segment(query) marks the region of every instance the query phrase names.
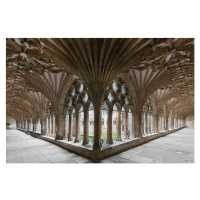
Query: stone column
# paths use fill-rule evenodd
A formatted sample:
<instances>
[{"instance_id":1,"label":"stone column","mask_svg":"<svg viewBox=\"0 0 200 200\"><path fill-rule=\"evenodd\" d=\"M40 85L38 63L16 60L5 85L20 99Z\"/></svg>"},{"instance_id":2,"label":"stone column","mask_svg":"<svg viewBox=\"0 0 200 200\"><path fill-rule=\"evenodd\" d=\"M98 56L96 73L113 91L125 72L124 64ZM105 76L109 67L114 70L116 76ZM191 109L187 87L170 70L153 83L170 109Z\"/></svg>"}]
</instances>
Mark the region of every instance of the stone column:
<instances>
[{"instance_id":1,"label":"stone column","mask_svg":"<svg viewBox=\"0 0 200 200\"><path fill-rule=\"evenodd\" d=\"M84 110L84 129L83 133L84 131L83 142L82 144L85 145L89 143L88 134L89 136L89 112L88 107L85 107Z\"/></svg>"},{"instance_id":2,"label":"stone column","mask_svg":"<svg viewBox=\"0 0 200 200\"><path fill-rule=\"evenodd\" d=\"M154 133L154 118L152 113L151 120L152 120L151 125L151 133Z\"/></svg>"},{"instance_id":3,"label":"stone column","mask_svg":"<svg viewBox=\"0 0 200 200\"><path fill-rule=\"evenodd\" d=\"M174 129L174 119L175 118L171 117L171 129Z\"/></svg>"},{"instance_id":4,"label":"stone column","mask_svg":"<svg viewBox=\"0 0 200 200\"><path fill-rule=\"evenodd\" d=\"M131 137L134 137L134 114L132 110L132 126L131 133Z\"/></svg>"},{"instance_id":5,"label":"stone column","mask_svg":"<svg viewBox=\"0 0 200 200\"><path fill-rule=\"evenodd\" d=\"M34 131L37 132L37 123L35 119L34 124L34 129L35 127Z\"/></svg>"},{"instance_id":6,"label":"stone column","mask_svg":"<svg viewBox=\"0 0 200 200\"><path fill-rule=\"evenodd\" d=\"M150 135L152 133L152 129L151 124L152 126L151 122L152 124L151 114L149 112L149 118L148 122L149 120L148 131Z\"/></svg>"},{"instance_id":7,"label":"stone column","mask_svg":"<svg viewBox=\"0 0 200 200\"><path fill-rule=\"evenodd\" d=\"M29 127L28 128L30 132L31 129L31 121L29 121Z\"/></svg>"},{"instance_id":8,"label":"stone column","mask_svg":"<svg viewBox=\"0 0 200 200\"><path fill-rule=\"evenodd\" d=\"M125 109L124 117L125 115L124 122L124 133L125 139L128 139L128 134L127 136L128 132L128 109Z\"/></svg>"},{"instance_id":9,"label":"stone column","mask_svg":"<svg viewBox=\"0 0 200 200\"><path fill-rule=\"evenodd\" d=\"M67 131L66 126L67 128L67 122L66 121L67 117L66 112L63 117L63 133L64 131L63 139L66 139L67 137Z\"/></svg>"},{"instance_id":10,"label":"stone column","mask_svg":"<svg viewBox=\"0 0 200 200\"><path fill-rule=\"evenodd\" d=\"M44 121L44 135L47 135L47 118L45 118Z\"/></svg>"},{"instance_id":11,"label":"stone column","mask_svg":"<svg viewBox=\"0 0 200 200\"><path fill-rule=\"evenodd\" d=\"M35 120L33 118L32 122L33 126L33 133L35 130Z\"/></svg>"},{"instance_id":12,"label":"stone column","mask_svg":"<svg viewBox=\"0 0 200 200\"><path fill-rule=\"evenodd\" d=\"M102 107L100 103L97 102L96 106L95 104L94 107L94 135L93 150L101 150L101 129L102 131L101 127L102 111Z\"/></svg>"},{"instance_id":13,"label":"stone column","mask_svg":"<svg viewBox=\"0 0 200 200\"><path fill-rule=\"evenodd\" d=\"M109 144L113 144L112 135L112 109L109 109L108 113L108 117L107 130L107 143Z\"/></svg>"},{"instance_id":14,"label":"stone column","mask_svg":"<svg viewBox=\"0 0 200 200\"><path fill-rule=\"evenodd\" d=\"M40 119L41 129L41 135L44 135L44 126L43 119Z\"/></svg>"},{"instance_id":15,"label":"stone column","mask_svg":"<svg viewBox=\"0 0 200 200\"><path fill-rule=\"evenodd\" d=\"M65 134L64 133L64 123L65 115L63 115L63 107L61 104L56 106L55 121L55 136L56 134L55 140L63 140Z\"/></svg>"},{"instance_id":16,"label":"stone column","mask_svg":"<svg viewBox=\"0 0 200 200\"><path fill-rule=\"evenodd\" d=\"M156 127L155 126L156 133L159 133L159 115L155 115L155 125Z\"/></svg>"},{"instance_id":17,"label":"stone column","mask_svg":"<svg viewBox=\"0 0 200 200\"><path fill-rule=\"evenodd\" d=\"M53 122L53 113L51 116L51 137L53 137L53 131L54 127Z\"/></svg>"},{"instance_id":18,"label":"stone column","mask_svg":"<svg viewBox=\"0 0 200 200\"><path fill-rule=\"evenodd\" d=\"M78 110L76 112L76 128L75 137L75 141L73 142L77 143L75 142L80 142L80 114Z\"/></svg>"},{"instance_id":19,"label":"stone column","mask_svg":"<svg viewBox=\"0 0 200 200\"><path fill-rule=\"evenodd\" d=\"M69 111L69 128L68 141L72 141L73 129L73 115L72 111Z\"/></svg>"},{"instance_id":20,"label":"stone column","mask_svg":"<svg viewBox=\"0 0 200 200\"><path fill-rule=\"evenodd\" d=\"M144 128L143 129L144 126L142 118L143 118L143 112L136 111L135 113L134 111L134 134L136 138L142 138L142 135Z\"/></svg>"},{"instance_id":21,"label":"stone column","mask_svg":"<svg viewBox=\"0 0 200 200\"><path fill-rule=\"evenodd\" d=\"M51 121L50 120L50 116L48 116L48 133L47 133L49 137L51 133L50 126Z\"/></svg>"},{"instance_id":22,"label":"stone column","mask_svg":"<svg viewBox=\"0 0 200 200\"><path fill-rule=\"evenodd\" d=\"M169 130L168 123L168 116L166 116L166 126L165 130L168 131Z\"/></svg>"},{"instance_id":23,"label":"stone column","mask_svg":"<svg viewBox=\"0 0 200 200\"><path fill-rule=\"evenodd\" d=\"M59 136L59 131L58 133L59 125L59 116L56 112L55 117L55 140L59 140L60 139Z\"/></svg>"},{"instance_id":24,"label":"stone column","mask_svg":"<svg viewBox=\"0 0 200 200\"><path fill-rule=\"evenodd\" d=\"M32 119L32 127L33 127L32 131L34 132L35 127L34 124L34 119Z\"/></svg>"},{"instance_id":25,"label":"stone column","mask_svg":"<svg viewBox=\"0 0 200 200\"><path fill-rule=\"evenodd\" d=\"M148 134L148 116L146 111L145 114L145 133Z\"/></svg>"},{"instance_id":26,"label":"stone column","mask_svg":"<svg viewBox=\"0 0 200 200\"><path fill-rule=\"evenodd\" d=\"M148 134L152 133L151 132L151 116L149 112L147 115L148 120L147 118L148 125L147 126L148 130Z\"/></svg>"},{"instance_id":27,"label":"stone column","mask_svg":"<svg viewBox=\"0 0 200 200\"><path fill-rule=\"evenodd\" d=\"M117 123L116 121L117 129L117 136L116 140L118 141L122 141L121 136L121 110L117 110Z\"/></svg>"},{"instance_id":28,"label":"stone column","mask_svg":"<svg viewBox=\"0 0 200 200\"><path fill-rule=\"evenodd\" d=\"M156 115L153 115L153 132L156 133Z\"/></svg>"},{"instance_id":29,"label":"stone column","mask_svg":"<svg viewBox=\"0 0 200 200\"><path fill-rule=\"evenodd\" d=\"M121 131L124 133L125 133L125 125L124 120L125 122L124 118L125 120L125 113L123 112L121 112ZM126 134L124 134L124 135L125 135Z\"/></svg>"}]
</instances>

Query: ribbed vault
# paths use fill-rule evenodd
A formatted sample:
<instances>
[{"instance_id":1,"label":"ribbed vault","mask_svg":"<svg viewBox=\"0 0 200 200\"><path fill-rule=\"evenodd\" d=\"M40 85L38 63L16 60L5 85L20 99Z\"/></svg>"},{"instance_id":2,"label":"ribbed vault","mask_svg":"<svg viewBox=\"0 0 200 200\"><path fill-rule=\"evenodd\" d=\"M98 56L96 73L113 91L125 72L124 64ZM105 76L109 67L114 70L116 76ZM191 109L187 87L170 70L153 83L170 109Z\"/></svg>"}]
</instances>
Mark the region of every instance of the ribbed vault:
<instances>
[{"instance_id":1,"label":"ribbed vault","mask_svg":"<svg viewBox=\"0 0 200 200\"><path fill-rule=\"evenodd\" d=\"M136 126L135 130L140 136L143 129L139 126L142 121L142 108L149 97L156 113L164 109L167 116L173 109L173 113L185 119L189 115L194 112L194 38L128 38L66 38L8 38L6 42L6 111L18 121L28 121L34 119L37 115L42 120L45 118L47 103L50 102L55 112L56 120L56 138L61 140L63 123L61 119L63 115L64 105L72 85L75 80L81 80L86 88L94 108L94 127L95 131L94 144L94 149L100 149L101 131L101 108L106 99L108 100L109 91L111 94L113 89L108 89L114 80L122 80L129 91L129 100L135 113Z\"/></svg>"}]
</instances>

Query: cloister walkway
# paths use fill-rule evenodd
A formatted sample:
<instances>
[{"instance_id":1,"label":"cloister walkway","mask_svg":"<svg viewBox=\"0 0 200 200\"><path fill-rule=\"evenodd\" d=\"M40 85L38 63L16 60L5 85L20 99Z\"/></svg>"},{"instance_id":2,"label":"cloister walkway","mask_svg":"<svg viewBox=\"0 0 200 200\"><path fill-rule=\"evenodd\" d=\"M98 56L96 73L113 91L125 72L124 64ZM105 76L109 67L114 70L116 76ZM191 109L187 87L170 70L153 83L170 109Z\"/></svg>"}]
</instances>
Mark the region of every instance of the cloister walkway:
<instances>
[{"instance_id":1,"label":"cloister walkway","mask_svg":"<svg viewBox=\"0 0 200 200\"><path fill-rule=\"evenodd\" d=\"M118 154L109 158L102 160L101 163L194 163L194 127L189 127L152 141L140 146ZM16 130L7 130L6 137L6 162L9 163L90 163L91 161L87 159L70 152L59 147L46 141L35 138L20 131Z\"/></svg>"}]
</instances>

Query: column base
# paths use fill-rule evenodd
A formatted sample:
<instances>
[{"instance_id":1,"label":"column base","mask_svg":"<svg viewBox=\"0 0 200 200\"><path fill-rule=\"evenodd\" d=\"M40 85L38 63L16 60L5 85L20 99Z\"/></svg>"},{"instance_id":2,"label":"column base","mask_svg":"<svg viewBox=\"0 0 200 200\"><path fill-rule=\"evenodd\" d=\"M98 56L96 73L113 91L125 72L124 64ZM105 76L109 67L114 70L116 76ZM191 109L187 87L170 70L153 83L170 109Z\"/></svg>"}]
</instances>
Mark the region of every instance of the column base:
<instances>
[{"instance_id":1,"label":"column base","mask_svg":"<svg viewBox=\"0 0 200 200\"><path fill-rule=\"evenodd\" d=\"M56 135L55 140L63 140L63 136L57 136Z\"/></svg>"},{"instance_id":2,"label":"column base","mask_svg":"<svg viewBox=\"0 0 200 200\"><path fill-rule=\"evenodd\" d=\"M89 144L89 140L87 141L83 141L82 145L84 145Z\"/></svg>"},{"instance_id":3,"label":"column base","mask_svg":"<svg viewBox=\"0 0 200 200\"><path fill-rule=\"evenodd\" d=\"M113 144L113 140L111 139L109 140L107 140L106 143L109 144Z\"/></svg>"},{"instance_id":4,"label":"column base","mask_svg":"<svg viewBox=\"0 0 200 200\"><path fill-rule=\"evenodd\" d=\"M101 150L101 144L93 144L93 150L96 151Z\"/></svg>"},{"instance_id":5,"label":"column base","mask_svg":"<svg viewBox=\"0 0 200 200\"><path fill-rule=\"evenodd\" d=\"M122 141L122 139L121 138L117 138L116 141Z\"/></svg>"},{"instance_id":6,"label":"column base","mask_svg":"<svg viewBox=\"0 0 200 200\"><path fill-rule=\"evenodd\" d=\"M68 141L72 141L72 139L70 138L68 138Z\"/></svg>"},{"instance_id":7,"label":"column base","mask_svg":"<svg viewBox=\"0 0 200 200\"><path fill-rule=\"evenodd\" d=\"M74 142L75 143L81 142L81 140L77 139L75 139Z\"/></svg>"}]
</instances>

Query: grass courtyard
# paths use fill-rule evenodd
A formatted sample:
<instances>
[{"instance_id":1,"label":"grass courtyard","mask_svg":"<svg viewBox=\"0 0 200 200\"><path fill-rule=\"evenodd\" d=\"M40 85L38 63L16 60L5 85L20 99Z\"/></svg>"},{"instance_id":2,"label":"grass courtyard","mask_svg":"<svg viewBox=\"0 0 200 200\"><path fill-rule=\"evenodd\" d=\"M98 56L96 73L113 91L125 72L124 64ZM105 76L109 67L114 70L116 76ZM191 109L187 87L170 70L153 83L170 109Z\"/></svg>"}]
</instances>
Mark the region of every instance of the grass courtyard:
<instances>
[{"instance_id":1,"label":"grass courtyard","mask_svg":"<svg viewBox=\"0 0 200 200\"><path fill-rule=\"evenodd\" d=\"M107 132L102 132L102 135L105 143L107 140ZM116 140L116 131L113 131L112 134L112 139L115 140ZM93 142L93 138L89 137L89 142L93 143L91 142ZM83 140L83 136L80 136L80 139ZM90 133L89 135L94 135Z\"/></svg>"}]
</instances>

